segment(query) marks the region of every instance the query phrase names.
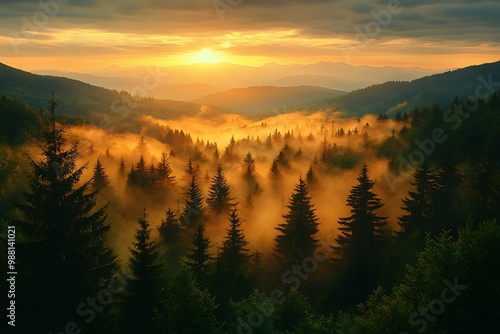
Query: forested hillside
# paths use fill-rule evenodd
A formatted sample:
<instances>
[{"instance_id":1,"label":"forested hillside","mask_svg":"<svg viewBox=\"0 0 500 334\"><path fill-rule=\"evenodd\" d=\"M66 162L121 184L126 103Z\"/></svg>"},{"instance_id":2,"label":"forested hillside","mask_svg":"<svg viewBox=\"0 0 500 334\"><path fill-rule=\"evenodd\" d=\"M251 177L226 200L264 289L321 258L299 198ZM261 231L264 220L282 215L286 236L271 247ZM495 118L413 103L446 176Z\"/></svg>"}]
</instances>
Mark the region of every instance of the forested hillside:
<instances>
[{"instance_id":1,"label":"forested hillside","mask_svg":"<svg viewBox=\"0 0 500 334\"><path fill-rule=\"evenodd\" d=\"M64 331L68 328L85 333L319 333L485 333L495 328L500 310L495 292L500 284L498 252L500 243L500 95L498 91L472 103L463 95L448 105L435 104L398 116L396 120L368 115L358 119L336 119L325 113L279 115L235 127L231 124L230 141L217 141L215 136L194 138L186 131L175 128L178 123L195 130L201 125L192 120L155 121L142 134L105 132L82 119L62 117L58 105L73 105L74 100L53 98L40 113L19 101L3 96L0 101L0 119L6 121L0 144L0 167L1 225L16 225L18 264L17 328L23 333ZM7 256L6 242L2 242L2 258ZM211 133L223 132L215 126Z\"/></svg>"},{"instance_id":2,"label":"forested hillside","mask_svg":"<svg viewBox=\"0 0 500 334\"><path fill-rule=\"evenodd\" d=\"M462 97L475 94L477 85L487 85L480 94L484 95L498 88L500 84L492 78L492 73L500 73L500 61L481 65L473 66L439 74L432 75L411 81L393 81L375 85L340 96L310 107L309 110L321 110L325 108L343 112L344 117L354 117L369 114L385 114L391 117L395 117L396 113L410 113L416 108L426 107L431 104L438 103L442 106L449 106L455 97Z\"/></svg>"}]
</instances>

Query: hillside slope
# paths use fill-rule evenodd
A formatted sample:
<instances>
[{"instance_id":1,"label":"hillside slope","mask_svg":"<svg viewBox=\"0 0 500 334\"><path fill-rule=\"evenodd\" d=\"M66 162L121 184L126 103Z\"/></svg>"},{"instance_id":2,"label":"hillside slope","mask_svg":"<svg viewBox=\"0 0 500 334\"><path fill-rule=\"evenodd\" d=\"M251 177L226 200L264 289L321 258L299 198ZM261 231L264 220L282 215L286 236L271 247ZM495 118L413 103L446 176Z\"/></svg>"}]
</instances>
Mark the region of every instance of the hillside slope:
<instances>
[{"instance_id":1,"label":"hillside slope","mask_svg":"<svg viewBox=\"0 0 500 334\"><path fill-rule=\"evenodd\" d=\"M68 78L34 74L10 67L0 62L0 93L12 98L21 100L36 110L46 107L52 93L56 94L56 98L59 102L58 112L73 116L81 116L97 124L102 118L114 118L118 123L131 122L136 116L149 115L157 118L166 119L178 118L182 116L198 114L202 108L200 105L188 102L161 100L150 98L135 97L126 92L120 92L99 87ZM222 107L203 108L205 114L220 113L227 112Z\"/></svg>"},{"instance_id":2,"label":"hillside slope","mask_svg":"<svg viewBox=\"0 0 500 334\"><path fill-rule=\"evenodd\" d=\"M308 109L312 111L328 109L334 111L341 111L345 117L360 116L367 114L376 114L383 113L393 117L397 112L411 112L416 108L435 103L448 106L456 96L461 97L475 94L476 87L486 81L491 80L500 84L500 61L498 62L478 65L434 75L411 81L394 81L372 86L312 105ZM487 90L483 88L480 94L486 94Z\"/></svg>"}]
</instances>

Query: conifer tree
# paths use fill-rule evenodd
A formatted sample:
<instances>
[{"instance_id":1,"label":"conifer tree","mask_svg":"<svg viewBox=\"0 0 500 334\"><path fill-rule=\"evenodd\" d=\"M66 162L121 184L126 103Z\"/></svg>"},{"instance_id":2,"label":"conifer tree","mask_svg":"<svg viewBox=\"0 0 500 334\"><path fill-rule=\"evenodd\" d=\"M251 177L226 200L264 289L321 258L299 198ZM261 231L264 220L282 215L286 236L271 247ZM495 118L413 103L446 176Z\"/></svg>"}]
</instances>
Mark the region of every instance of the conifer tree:
<instances>
[{"instance_id":1,"label":"conifer tree","mask_svg":"<svg viewBox=\"0 0 500 334\"><path fill-rule=\"evenodd\" d=\"M259 194L262 190L257 179L255 164L255 160L253 159L252 155L249 151L244 161L244 171L242 174L242 178L245 183L247 188L246 190L249 197L253 197L253 195Z\"/></svg>"},{"instance_id":2,"label":"conifer tree","mask_svg":"<svg viewBox=\"0 0 500 334\"><path fill-rule=\"evenodd\" d=\"M500 222L500 167L494 158L492 143L491 138L479 162L475 172L471 175L467 195L467 200L468 206L473 222L478 223L495 220Z\"/></svg>"},{"instance_id":3,"label":"conifer tree","mask_svg":"<svg viewBox=\"0 0 500 334\"><path fill-rule=\"evenodd\" d=\"M159 257L158 248L155 242L151 240L151 230L147 218L146 209L144 209L144 215L138 221L139 226L135 234L135 240L130 250L131 256L129 260L129 265L132 275L124 292L122 310L121 314L122 318L120 323L123 327L120 333L128 333L132 334L141 333L158 333L161 322L161 318L164 314L166 310L163 299L165 294L162 279L162 269L159 263Z\"/></svg>"},{"instance_id":4,"label":"conifer tree","mask_svg":"<svg viewBox=\"0 0 500 334\"><path fill-rule=\"evenodd\" d=\"M204 213L203 200L203 195L200 189L196 180L196 173L191 174L191 179L187 193L186 191L184 202L185 202L184 209L181 215L181 222L187 227L195 227L200 223Z\"/></svg>"},{"instance_id":5,"label":"conifer tree","mask_svg":"<svg viewBox=\"0 0 500 334\"><path fill-rule=\"evenodd\" d=\"M170 186L175 186L175 176L172 175L173 173L172 169L168 160L166 153L162 152L162 157L160 161L157 166L156 171L159 182L165 185Z\"/></svg>"},{"instance_id":6,"label":"conifer tree","mask_svg":"<svg viewBox=\"0 0 500 334\"><path fill-rule=\"evenodd\" d=\"M96 208L96 192L88 193L89 182L80 183L82 173L87 166L76 167L77 144L68 150L63 149L65 143L64 128L55 122L55 109L57 104L53 97L50 103L50 127L45 136L45 141L41 146L42 158L39 162L29 159L33 171L30 177L30 186L21 203L17 205L19 213L12 221L18 228L18 233L24 237L18 240L17 246L19 262L17 270L19 274L16 291L18 304L16 327L22 333L62 331L68 321L76 317L75 308L83 301L99 292L113 275L118 266L116 257L110 249L105 246L105 238L110 226L105 224L106 214L106 207ZM101 320L97 320L89 324L81 324L81 330L93 332L107 331ZM101 315L106 315L110 308L103 307Z\"/></svg>"},{"instance_id":7,"label":"conifer tree","mask_svg":"<svg viewBox=\"0 0 500 334\"><path fill-rule=\"evenodd\" d=\"M310 191L313 191L319 188L319 182L313 169L313 167L311 164L306 174L306 183Z\"/></svg>"},{"instance_id":8,"label":"conifer tree","mask_svg":"<svg viewBox=\"0 0 500 334\"><path fill-rule=\"evenodd\" d=\"M224 239L220 256L220 262L222 278L222 286L224 286L224 299L220 302L227 302L230 298L237 299L243 297L247 291L248 287L248 279L247 277L249 257L248 242L241 227L241 219L235 206L229 215L230 226Z\"/></svg>"},{"instance_id":9,"label":"conifer tree","mask_svg":"<svg viewBox=\"0 0 500 334\"><path fill-rule=\"evenodd\" d=\"M91 188L96 191L100 191L105 189L110 186L109 185L110 183L109 178L101 164L99 158L94 168L94 171L91 184Z\"/></svg>"},{"instance_id":10,"label":"conifer tree","mask_svg":"<svg viewBox=\"0 0 500 334\"><path fill-rule=\"evenodd\" d=\"M275 158L272 163L269 174L272 181L277 181L281 180L281 171L280 171L278 162Z\"/></svg>"},{"instance_id":11,"label":"conifer tree","mask_svg":"<svg viewBox=\"0 0 500 334\"><path fill-rule=\"evenodd\" d=\"M424 233L428 232L429 226L431 193L433 185L433 178L426 163L422 167L414 172L414 181L410 184L415 187L415 191L409 191L407 198L403 199L403 205L402 209L408 213L401 216L398 223L401 229L397 232L400 237L407 238L413 235L418 235L423 241Z\"/></svg>"},{"instance_id":12,"label":"conifer tree","mask_svg":"<svg viewBox=\"0 0 500 334\"><path fill-rule=\"evenodd\" d=\"M135 187L145 189L143 188L147 188L150 183L149 172L145 161L143 156L141 154L139 161L134 165L132 167L127 177L127 189L131 190Z\"/></svg>"},{"instance_id":13,"label":"conifer tree","mask_svg":"<svg viewBox=\"0 0 500 334\"><path fill-rule=\"evenodd\" d=\"M216 175L212 179L208 194L207 200L207 204L211 212L216 216L229 212L230 208L233 204L231 201L234 199L230 197L230 187L223 173L221 165L219 164Z\"/></svg>"},{"instance_id":14,"label":"conifer tree","mask_svg":"<svg viewBox=\"0 0 500 334\"><path fill-rule=\"evenodd\" d=\"M457 168L453 157L451 151L445 152L445 159L440 169L436 172L434 186L432 191L431 210L431 222L430 231L433 235L437 235L446 230L450 230L455 237L458 231L458 227L464 225L465 221L461 200L459 188L461 184L463 177L459 172Z\"/></svg>"},{"instance_id":15,"label":"conifer tree","mask_svg":"<svg viewBox=\"0 0 500 334\"><path fill-rule=\"evenodd\" d=\"M125 164L123 157L122 159L121 157L118 171L118 175L121 177L124 177L126 175Z\"/></svg>"},{"instance_id":16,"label":"conifer tree","mask_svg":"<svg viewBox=\"0 0 500 334\"><path fill-rule=\"evenodd\" d=\"M175 274L169 287L168 308L166 327L167 327L166 333L177 334L197 334L201 333L212 334L220 334L220 326L215 315L217 308L215 301L208 291L202 289L190 269L187 265L183 265L179 271Z\"/></svg>"},{"instance_id":17,"label":"conifer tree","mask_svg":"<svg viewBox=\"0 0 500 334\"><path fill-rule=\"evenodd\" d=\"M170 208L166 211L166 218L163 220L158 228L159 233L161 238L164 243L169 244L175 243L179 240L182 229L176 216L175 212Z\"/></svg>"},{"instance_id":18,"label":"conifer tree","mask_svg":"<svg viewBox=\"0 0 500 334\"><path fill-rule=\"evenodd\" d=\"M387 223L386 218L377 215L376 211L382 207L381 201L373 191L374 182L368 176L368 169L365 163L358 178L358 184L352 188L346 202L351 208L351 216L339 219L339 233L336 239L338 246L333 246L334 251L342 258L335 259L335 263L340 265L337 269L341 275L340 294L337 298L347 305L355 305L364 300L369 293L375 288L380 274L381 255L385 245L385 239L384 228Z\"/></svg>"},{"instance_id":19,"label":"conifer tree","mask_svg":"<svg viewBox=\"0 0 500 334\"><path fill-rule=\"evenodd\" d=\"M209 239L205 235L205 227L201 222L197 227L193 239L193 248L189 252L186 258L186 263L191 269L193 274L200 284L205 284L208 276L209 266L209 262L211 258L209 254L210 243Z\"/></svg>"},{"instance_id":20,"label":"conifer tree","mask_svg":"<svg viewBox=\"0 0 500 334\"><path fill-rule=\"evenodd\" d=\"M339 246L333 247L341 256L357 256L363 253L370 253L378 251L383 247L383 228L387 224L386 217L377 216L376 211L384 205L378 197L373 191L374 182L368 176L368 168L365 162L358 179L358 184L352 188L346 202L352 209L350 210L351 214L349 217L341 218L338 223L341 227L339 228L340 232L336 240Z\"/></svg>"},{"instance_id":21,"label":"conifer tree","mask_svg":"<svg viewBox=\"0 0 500 334\"><path fill-rule=\"evenodd\" d=\"M189 188L190 183L193 175L197 178L198 178L199 170L199 166L197 165L195 166L192 161L192 158L190 157L188 162L185 168L183 178L182 176L182 181L183 181L187 184L186 188Z\"/></svg>"},{"instance_id":22,"label":"conifer tree","mask_svg":"<svg viewBox=\"0 0 500 334\"><path fill-rule=\"evenodd\" d=\"M279 232L275 239L276 254L283 259L285 265L291 265L299 263L305 258L312 255L319 242L314 237L318 231L318 219L315 213L314 205L311 202L311 198L305 181L300 177L298 182L295 186L294 192L289 200L288 213L283 216L286 222L278 224L277 230Z\"/></svg>"},{"instance_id":23,"label":"conifer tree","mask_svg":"<svg viewBox=\"0 0 500 334\"><path fill-rule=\"evenodd\" d=\"M149 154L150 152L147 144L145 141L144 136L141 136L139 140L135 149L139 152L141 156L145 156Z\"/></svg>"}]
</instances>

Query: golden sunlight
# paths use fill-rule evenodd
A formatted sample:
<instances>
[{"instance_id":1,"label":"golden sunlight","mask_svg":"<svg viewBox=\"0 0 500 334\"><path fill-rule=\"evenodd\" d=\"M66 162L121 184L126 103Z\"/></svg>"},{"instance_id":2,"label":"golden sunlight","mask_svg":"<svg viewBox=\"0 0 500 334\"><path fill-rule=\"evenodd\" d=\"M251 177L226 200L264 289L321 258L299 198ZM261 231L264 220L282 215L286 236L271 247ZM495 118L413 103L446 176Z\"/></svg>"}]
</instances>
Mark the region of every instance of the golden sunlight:
<instances>
[{"instance_id":1,"label":"golden sunlight","mask_svg":"<svg viewBox=\"0 0 500 334\"><path fill-rule=\"evenodd\" d=\"M214 63L219 62L221 61L220 56L216 53L207 48L204 49L195 54L194 58L194 62L197 63Z\"/></svg>"}]
</instances>

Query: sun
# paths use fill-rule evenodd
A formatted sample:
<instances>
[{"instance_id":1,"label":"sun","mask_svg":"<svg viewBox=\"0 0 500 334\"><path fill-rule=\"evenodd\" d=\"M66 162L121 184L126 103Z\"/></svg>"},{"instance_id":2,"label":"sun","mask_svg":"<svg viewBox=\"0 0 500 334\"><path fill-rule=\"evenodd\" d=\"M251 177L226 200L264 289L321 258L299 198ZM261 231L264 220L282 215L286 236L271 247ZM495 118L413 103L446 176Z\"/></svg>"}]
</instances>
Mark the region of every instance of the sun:
<instances>
[{"instance_id":1,"label":"sun","mask_svg":"<svg viewBox=\"0 0 500 334\"><path fill-rule=\"evenodd\" d=\"M204 49L195 54L194 61L196 63L215 63L220 61L219 56L214 52L207 48Z\"/></svg>"}]
</instances>

